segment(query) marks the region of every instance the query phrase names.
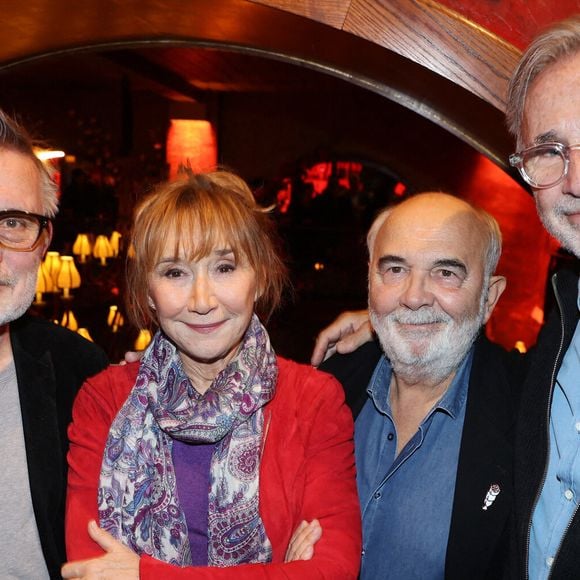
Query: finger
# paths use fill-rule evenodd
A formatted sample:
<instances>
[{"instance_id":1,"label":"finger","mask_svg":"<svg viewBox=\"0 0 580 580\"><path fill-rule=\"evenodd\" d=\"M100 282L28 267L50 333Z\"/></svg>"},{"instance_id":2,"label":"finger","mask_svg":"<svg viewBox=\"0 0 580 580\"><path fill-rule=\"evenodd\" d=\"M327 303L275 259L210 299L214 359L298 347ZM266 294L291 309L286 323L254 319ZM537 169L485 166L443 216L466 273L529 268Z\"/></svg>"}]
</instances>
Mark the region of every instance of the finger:
<instances>
[{"instance_id":1,"label":"finger","mask_svg":"<svg viewBox=\"0 0 580 580\"><path fill-rule=\"evenodd\" d=\"M83 577L84 573L84 566L83 561L73 561L75 562L66 563L62 566L61 570L61 574L62 578L67 579L78 579Z\"/></svg>"},{"instance_id":2,"label":"finger","mask_svg":"<svg viewBox=\"0 0 580 580\"><path fill-rule=\"evenodd\" d=\"M336 351L341 354L347 354L352 352L364 344L372 340L373 340L373 331L370 323L368 320L356 329L353 333L344 336L336 343Z\"/></svg>"},{"instance_id":3,"label":"finger","mask_svg":"<svg viewBox=\"0 0 580 580\"><path fill-rule=\"evenodd\" d=\"M292 549L292 560L309 559L313 556L313 546L317 542L321 535L321 528L319 522L316 520L312 520L299 534L295 534L295 540Z\"/></svg>"},{"instance_id":4,"label":"finger","mask_svg":"<svg viewBox=\"0 0 580 580\"><path fill-rule=\"evenodd\" d=\"M308 525L308 521L307 523L304 519L298 526L294 532L290 540L286 553L285 558L285 562L293 561L295 559L295 552L294 547L299 540L298 539Z\"/></svg>"},{"instance_id":5,"label":"finger","mask_svg":"<svg viewBox=\"0 0 580 580\"><path fill-rule=\"evenodd\" d=\"M311 365L317 367L324 361L331 356L336 352L336 348L335 343L331 343L324 339L320 339L320 335L315 344L315 347L311 356Z\"/></svg>"},{"instance_id":6,"label":"finger","mask_svg":"<svg viewBox=\"0 0 580 580\"><path fill-rule=\"evenodd\" d=\"M112 535L98 526L94 520L91 520L88 525L88 532L90 537L106 552L111 552L124 546L120 542L115 539Z\"/></svg>"}]
</instances>

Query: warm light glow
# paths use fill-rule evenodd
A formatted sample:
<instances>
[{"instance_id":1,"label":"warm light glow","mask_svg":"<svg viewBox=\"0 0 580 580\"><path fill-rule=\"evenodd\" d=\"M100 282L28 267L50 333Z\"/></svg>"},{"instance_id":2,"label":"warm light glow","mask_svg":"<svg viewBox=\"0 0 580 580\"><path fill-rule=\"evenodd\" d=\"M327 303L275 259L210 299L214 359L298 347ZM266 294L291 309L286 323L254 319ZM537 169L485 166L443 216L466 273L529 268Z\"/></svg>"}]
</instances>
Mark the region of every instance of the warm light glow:
<instances>
[{"instance_id":1,"label":"warm light glow","mask_svg":"<svg viewBox=\"0 0 580 580\"><path fill-rule=\"evenodd\" d=\"M60 325L73 331L78 331L78 323L74 314L71 309L64 312L61 320Z\"/></svg>"},{"instance_id":2,"label":"warm light glow","mask_svg":"<svg viewBox=\"0 0 580 580\"><path fill-rule=\"evenodd\" d=\"M57 279L57 287L63 289L63 298L70 298L69 290L74 288L78 288L81 282L81 278L75 264L72 256L60 256L61 266Z\"/></svg>"},{"instance_id":3,"label":"warm light glow","mask_svg":"<svg viewBox=\"0 0 580 580\"><path fill-rule=\"evenodd\" d=\"M317 263L314 263L314 269L318 271L324 270L325 268L325 267L324 263L319 262L315 262Z\"/></svg>"},{"instance_id":4,"label":"warm light glow","mask_svg":"<svg viewBox=\"0 0 580 580\"><path fill-rule=\"evenodd\" d=\"M122 238L122 234L121 233L117 231L113 231L110 236L109 240L113 253L113 257L117 257L119 255L120 247L120 239Z\"/></svg>"},{"instance_id":5,"label":"warm light glow","mask_svg":"<svg viewBox=\"0 0 580 580\"><path fill-rule=\"evenodd\" d=\"M46 255L45 259L43 263L45 268L46 273L50 275L52 279L52 290L46 290L54 292L57 290L57 281L58 275L60 271L61 265L60 256L59 252L53 251L48 251Z\"/></svg>"},{"instance_id":6,"label":"warm light glow","mask_svg":"<svg viewBox=\"0 0 580 580\"><path fill-rule=\"evenodd\" d=\"M169 167L169 180L178 177L180 167L190 165L194 172L206 171L215 167L217 163L217 146L215 132L211 124L204 120L172 119L167 138L166 156Z\"/></svg>"},{"instance_id":7,"label":"warm light glow","mask_svg":"<svg viewBox=\"0 0 580 580\"><path fill-rule=\"evenodd\" d=\"M116 305L112 305L109 307L109 311L107 319L107 324L111 329L113 333L116 333L120 327L124 325L124 318Z\"/></svg>"},{"instance_id":8,"label":"warm light glow","mask_svg":"<svg viewBox=\"0 0 580 580\"><path fill-rule=\"evenodd\" d=\"M525 344L524 341L518 340L515 344L515 348L521 353L526 353L527 349Z\"/></svg>"},{"instance_id":9,"label":"warm light glow","mask_svg":"<svg viewBox=\"0 0 580 580\"><path fill-rule=\"evenodd\" d=\"M65 158L65 152L61 150L36 150L35 153L36 157L42 161L61 158Z\"/></svg>"},{"instance_id":10,"label":"warm light glow","mask_svg":"<svg viewBox=\"0 0 580 580\"><path fill-rule=\"evenodd\" d=\"M79 256L79 263L86 263L86 257L91 254L91 246L88 234L84 233L79 233L73 245L72 250L73 254Z\"/></svg>"},{"instance_id":11,"label":"warm light glow","mask_svg":"<svg viewBox=\"0 0 580 580\"><path fill-rule=\"evenodd\" d=\"M151 341L152 337L150 331L146 329L141 329L137 338L134 344L135 350L140 351L145 350Z\"/></svg>"},{"instance_id":12,"label":"warm light glow","mask_svg":"<svg viewBox=\"0 0 580 580\"><path fill-rule=\"evenodd\" d=\"M86 339L92 342L94 342L87 328L82 327L77 330L77 333L82 336Z\"/></svg>"},{"instance_id":13,"label":"warm light glow","mask_svg":"<svg viewBox=\"0 0 580 580\"><path fill-rule=\"evenodd\" d=\"M93 256L100 259L101 265L106 266L106 258L113 257L113 250L110 243L108 238L104 235L98 235L93 248Z\"/></svg>"},{"instance_id":14,"label":"warm light glow","mask_svg":"<svg viewBox=\"0 0 580 580\"><path fill-rule=\"evenodd\" d=\"M36 293L35 303L42 304L42 293L55 292L55 286L51 276L48 272L44 263L40 263L37 276Z\"/></svg>"}]
</instances>

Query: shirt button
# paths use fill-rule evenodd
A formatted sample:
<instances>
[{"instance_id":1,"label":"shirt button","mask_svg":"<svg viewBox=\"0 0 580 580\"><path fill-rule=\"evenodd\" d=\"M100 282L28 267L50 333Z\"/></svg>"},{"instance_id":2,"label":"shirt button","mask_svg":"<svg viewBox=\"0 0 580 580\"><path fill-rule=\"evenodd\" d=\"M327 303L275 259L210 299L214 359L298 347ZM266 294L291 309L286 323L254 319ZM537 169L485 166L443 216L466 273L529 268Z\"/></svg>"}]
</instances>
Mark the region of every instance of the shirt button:
<instances>
[{"instance_id":1,"label":"shirt button","mask_svg":"<svg viewBox=\"0 0 580 580\"><path fill-rule=\"evenodd\" d=\"M572 500L574 496L574 495L572 491L573 490L567 489L564 493L565 498L568 500Z\"/></svg>"},{"instance_id":2,"label":"shirt button","mask_svg":"<svg viewBox=\"0 0 580 580\"><path fill-rule=\"evenodd\" d=\"M576 422L575 424L575 428L578 433L580 433L580 422Z\"/></svg>"},{"instance_id":3,"label":"shirt button","mask_svg":"<svg viewBox=\"0 0 580 580\"><path fill-rule=\"evenodd\" d=\"M394 439L394 435L393 433L389 433L387 437L388 440L391 441Z\"/></svg>"},{"instance_id":4,"label":"shirt button","mask_svg":"<svg viewBox=\"0 0 580 580\"><path fill-rule=\"evenodd\" d=\"M546 563L548 567L551 567L554 561L554 559L553 557L549 557L546 559Z\"/></svg>"},{"instance_id":5,"label":"shirt button","mask_svg":"<svg viewBox=\"0 0 580 580\"><path fill-rule=\"evenodd\" d=\"M375 499L380 499L382 494L380 493L382 492L376 492L376 494L375 492L373 496L374 498Z\"/></svg>"}]
</instances>

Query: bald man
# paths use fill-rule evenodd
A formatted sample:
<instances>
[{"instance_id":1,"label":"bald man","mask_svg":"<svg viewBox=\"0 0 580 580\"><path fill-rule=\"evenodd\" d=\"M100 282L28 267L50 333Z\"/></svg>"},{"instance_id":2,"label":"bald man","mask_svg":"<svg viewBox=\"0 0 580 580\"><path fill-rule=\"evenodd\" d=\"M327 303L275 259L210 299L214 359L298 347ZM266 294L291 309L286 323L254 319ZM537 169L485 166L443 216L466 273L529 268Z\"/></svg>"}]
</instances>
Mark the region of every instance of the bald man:
<instances>
[{"instance_id":1,"label":"bald man","mask_svg":"<svg viewBox=\"0 0 580 580\"><path fill-rule=\"evenodd\" d=\"M334 355L321 367L340 378L348 394L361 393L355 426L357 477L363 520L362 580L381 579L501 578L504 572L512 494L512 431L520 369L519 360L486 340L480 330L489 318L506 285L504 277L494 275L501 251L501 233L492 216L453 196L440 193L423 193L381 213L372 225L367 238L369 253L369 308L371 321L380 343L368 343L349 355Z\"/></svg>"}]
</instances>

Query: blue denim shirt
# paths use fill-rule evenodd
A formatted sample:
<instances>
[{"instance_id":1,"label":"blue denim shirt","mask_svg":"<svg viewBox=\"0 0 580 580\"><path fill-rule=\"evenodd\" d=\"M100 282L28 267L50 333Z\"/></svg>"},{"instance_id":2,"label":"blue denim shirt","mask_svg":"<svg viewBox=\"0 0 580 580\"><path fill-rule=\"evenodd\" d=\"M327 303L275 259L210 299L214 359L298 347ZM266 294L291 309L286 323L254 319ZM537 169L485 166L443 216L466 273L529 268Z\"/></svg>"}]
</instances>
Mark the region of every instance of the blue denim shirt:
<instances>
[{"instance_id":1,"label":"blue denim shirt","mask_svg":"<svg viewBox=\"0 0 580 580\"><path fill-rule=\"evenodd\" d=\"M550 443L547 475L540 497L533 514L529 550L529 578L536 580L546 579L567 527L579 505L580 491L580 387L579 383L580 371L580 324L578 324L557 376L553 395L550 418ZM580 298L578 304L580 309Z\"/></svg>"},{"instance_id":2,"label":"blue denim shirt","mask_svg":"<svg viewBox=\"0 0 580 580\"><path fill-rule=\"evenodd\" d=\"M363 520L363 549L360 579L434 580L444 578L445 560L451 517L459 453L473 353L473 348L464 360L445 394L424 419L417 432L396 457L397 436L389 403L389 392L392 370L385 356L379 361L367 390L369 398L355 422L355 450L357 469L357 481Z\"/></svg>"}]
</instances>

